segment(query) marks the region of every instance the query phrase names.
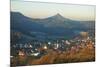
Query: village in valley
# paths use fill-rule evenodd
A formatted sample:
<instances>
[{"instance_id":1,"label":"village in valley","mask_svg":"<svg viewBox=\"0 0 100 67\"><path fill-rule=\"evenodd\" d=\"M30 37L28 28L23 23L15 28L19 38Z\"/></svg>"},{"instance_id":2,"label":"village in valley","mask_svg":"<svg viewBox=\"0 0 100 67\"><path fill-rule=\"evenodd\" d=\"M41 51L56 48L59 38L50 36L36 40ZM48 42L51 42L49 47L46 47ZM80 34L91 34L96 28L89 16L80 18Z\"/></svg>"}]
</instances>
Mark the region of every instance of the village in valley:
<instances>
[{"instance_id":1,"label":"village in valley","mask_svg":"<svg viewBox=\"0 0 100 67\"><path fill-rule=\"evenodd\" d=\"M10 21L10 44L10 63L12 67L19 66L39 65L50 64L72 63L85 62L91 62L95 61L95 6L93 5L67 4L46 3L38 2L33 2L15 1L11 1Z\"/></svg>"},{"instance_id":2,"label":"village in valley","mask_svg":"<svg viewBox=\"0 0 100 67\"><path fill-rule=\"evenodd\" d=\"M60 63L67 62L72 62L82 61L86 61L85 59L81 60L82 59L80 55L79 58L79 60L77 60L78 59L74 57L74 55L78 54L81 52L79 51L85 50L85 54L87 51L88 53L85 57L89 56L87 55L90 54L91 54L91 51L93 56L92 58L93 62L95 58L94 59L95 54L94 53L95 45L95 41L94 37L90 36L89 36L87 32L82 32L80 37L76 37L70 40L60 40L62 39L52 41L44 42L43 42L36 40L31 41L33 42L22 44L15 44L12 46L11 47L12 51L11 52L11 58L13 62L12 64L13 64L17 65L15 64L23 65L25 64L26 66L25 60L27 63L27 64L45 64L45 62L48 63L46 64L51 63L50 60L51 61L53 55L53 53L55 58L57 54L61 55L59 54L63 55L63 54L67 56L72 55L73 55L74 58L74 60L67 60L66 59L63 61L60 61L60 60L58 61L56 62L53 60L52 63L57 63L59 63L59 61L62 62ZM40 63L40 60L40 59L44 57L45 56L47 56L50 55L49 59L50 57L51 59L48 60L48 62L46 62L47 61ZM29 60L28 58L30 57L33 58ZM14 59L18 60L14 63L15 60ZM66 58L67 57L63 57L61 58ZM91 56L90 58L90 62L91 60ZM41 60L42 62L44 59ZM22 64L23 59L24 61ZM89 55L90 57L91 55ZM64 59L60 59L62 60ZM31 60L31 63L30 62ZM75 60L76 59L76 61Z\"/></svg>"}]
</instances>

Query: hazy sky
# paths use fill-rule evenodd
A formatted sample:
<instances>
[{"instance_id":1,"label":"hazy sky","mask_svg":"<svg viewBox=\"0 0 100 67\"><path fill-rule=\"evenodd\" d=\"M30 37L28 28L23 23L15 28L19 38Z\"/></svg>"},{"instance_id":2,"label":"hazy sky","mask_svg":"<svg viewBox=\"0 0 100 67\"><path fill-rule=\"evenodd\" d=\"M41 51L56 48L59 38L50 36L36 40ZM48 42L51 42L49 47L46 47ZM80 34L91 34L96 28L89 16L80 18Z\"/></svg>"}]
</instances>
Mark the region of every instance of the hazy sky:
<instances>
[{"instance_id":1,"label":"hazy sky","mask_svg":"<svg viewBox=\"0 0 100 67\"><path fill-rule=\"evenodd\" d=\"M11 1L11 11L18 12L19 12L25 15L26 16L33 18L43 18L47 17L52 16L58 13L67 18L73 19L76 20L95 20L95 11L96 7L92 5L88 6L90 5L79 5L65 4L61 4L49 3L45 3L31 2L17 1Z\"/></svg>"}]
</instances>

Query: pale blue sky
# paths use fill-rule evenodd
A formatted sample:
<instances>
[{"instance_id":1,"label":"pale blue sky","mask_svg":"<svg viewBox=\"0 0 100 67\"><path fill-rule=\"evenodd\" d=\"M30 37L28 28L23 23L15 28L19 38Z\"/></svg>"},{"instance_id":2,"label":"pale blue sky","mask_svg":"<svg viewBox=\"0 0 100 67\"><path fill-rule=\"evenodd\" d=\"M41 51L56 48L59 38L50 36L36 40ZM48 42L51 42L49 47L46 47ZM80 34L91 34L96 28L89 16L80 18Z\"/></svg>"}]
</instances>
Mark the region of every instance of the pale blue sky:
<instances>
[{"instance_id":1,"label":"pale blue sky","mask_svg":"<svg viewBox=\"0 0 100 67\"><path fill-rule=\"evenodd\" d=\"M67 18L73 19L76 20L95 20L95 11L96 7L92 5L78 5L66 4L62 4L48 3L33 2L16 1L11 1L11 11L20 12L26 16L33 18L43 18L55 15L55 14L59 13L63 16Z\"/></svg>"}]
</instances>

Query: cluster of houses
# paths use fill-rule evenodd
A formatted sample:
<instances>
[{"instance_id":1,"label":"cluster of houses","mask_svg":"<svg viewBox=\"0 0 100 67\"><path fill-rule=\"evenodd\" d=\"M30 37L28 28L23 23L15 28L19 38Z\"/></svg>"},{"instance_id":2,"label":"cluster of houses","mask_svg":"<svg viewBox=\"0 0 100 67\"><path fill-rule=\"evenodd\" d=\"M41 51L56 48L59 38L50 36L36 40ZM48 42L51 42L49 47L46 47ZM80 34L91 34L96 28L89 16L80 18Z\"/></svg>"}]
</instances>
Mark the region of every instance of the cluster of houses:
<instances>
[{"instance_id":1,"label":"cluster of houses","mask_svg":"<svg viewBox=\"0 0 100 67\"><path fill-rule=\"evenodd\" d=\"M77 51L81 48L82 48L86 47L91 49L95 47L95 42L93 41L96 41L92 39L94 38L88 37L84 39L77 38L70 40L63 40L49 41L45 43L46 42L35 41L32 43L19 44L15 44L12 46L10 47L13 48L17 51L15 52L18 52L18 55L21 56L28 55L26 56L31 56L40 57L48 52L47 51L47 50L52 49L52 50L67 51L73 51L71 52Z\"/></svg>"}]
</instances>

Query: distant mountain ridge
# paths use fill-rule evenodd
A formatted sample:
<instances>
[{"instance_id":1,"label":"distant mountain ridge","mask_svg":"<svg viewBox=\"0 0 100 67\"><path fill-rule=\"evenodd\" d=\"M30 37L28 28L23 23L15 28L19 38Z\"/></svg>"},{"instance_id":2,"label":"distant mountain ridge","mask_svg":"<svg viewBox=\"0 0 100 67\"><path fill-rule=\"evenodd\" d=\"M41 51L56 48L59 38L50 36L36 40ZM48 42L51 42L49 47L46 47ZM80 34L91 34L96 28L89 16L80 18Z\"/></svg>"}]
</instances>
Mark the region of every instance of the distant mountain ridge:
<instances>
[{"instance_id":1,"label":"distant mountain ridge","mask_svg":"<svg viewBox=\"0 0 100 67\"><path fill-rule=\"evenodd\" d=\"M94 31L95 26L95 22L93 21L90 22L88 21L87 20L88 24L84 22L84 23L80 21L77 21L69 19L64 17L59 14L57 14L53 16L43 19L36 19L30 18L26 16L25 16L22 14L18 12L11 12L11 32L16 31L20 32L25 35L30 36L34 38L34 35L37 39L41 39L52 38L50 39L57 37L66 37L70 38L78 34L78 33L75 32L78 31L87 31L91 29L93 29ZM94 23L91 23L92 22ZM26 38L27 40L27 37Z\"/></svg>"}]
</instances>

